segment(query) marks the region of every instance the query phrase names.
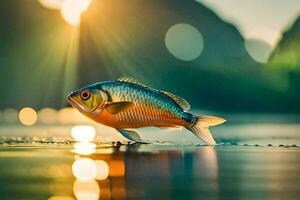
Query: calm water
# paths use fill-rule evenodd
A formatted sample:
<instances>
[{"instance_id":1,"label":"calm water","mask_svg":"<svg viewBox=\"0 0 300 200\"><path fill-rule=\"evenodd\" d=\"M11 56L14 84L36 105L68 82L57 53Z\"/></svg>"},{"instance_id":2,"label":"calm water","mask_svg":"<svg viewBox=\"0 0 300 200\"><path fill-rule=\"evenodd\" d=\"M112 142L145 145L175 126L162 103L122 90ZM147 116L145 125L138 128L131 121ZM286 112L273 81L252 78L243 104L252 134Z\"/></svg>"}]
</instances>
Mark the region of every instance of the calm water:
<instances>
[{"instance_id":1,"label":"calm water","mask_svg":"<svg viewBox=\"0 0 300 200\"><path fill-rule=\"evenodd\" d=\"M299 116L284 117L280 115L265 116L259 115L235 115L226 117L228 122L221 126L213 127L212 130L219 145L215 146L205 146L188 131L180 130L169 132L150 128L138 131L145 140L153 141L151 145L122 145L109 142L113 140L124 140L119 134L108 128L100 125L95 125L97 136L93 143L75 143L71 137L70 129L75 125L55 125L47 126L38 124L31 127L4 124L0 125L0 199L61 200L130 199L251 199L299 199L300 195L300 125ZM78 134L87 136L86 132Z\"/></svg>"},{"instance_id":2,"label":"calm water","mask_svg":"<svg viewBox=\"0 0 300 200\"><path fill-rule=\"evenodd\" d=\"M99 144L95 147L92 143L59 143L47 144L43 143L27 144L18 143L2 145L0 152L0 199L42 199L61 200L82 199L86 200L101 199L228 199L297 199L300 195L300 147L254 146L233 145L207 146L176 145L166 144L138 145L125 146Z\"/></svg>"}]
</instances>

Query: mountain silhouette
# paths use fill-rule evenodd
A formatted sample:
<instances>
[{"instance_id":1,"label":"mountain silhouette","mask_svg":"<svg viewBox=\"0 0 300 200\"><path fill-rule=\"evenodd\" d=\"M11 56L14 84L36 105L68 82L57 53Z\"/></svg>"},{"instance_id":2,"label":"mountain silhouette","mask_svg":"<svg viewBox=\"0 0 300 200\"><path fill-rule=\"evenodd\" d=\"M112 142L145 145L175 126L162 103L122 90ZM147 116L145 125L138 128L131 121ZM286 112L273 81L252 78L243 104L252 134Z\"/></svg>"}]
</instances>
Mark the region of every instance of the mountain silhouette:
<instances>
[{"instance_id":1,"label":"mountain silhouette","mask_svg":"<svg viewBox=\"0 0 300 200\"><path fill-rule=\"evenodd\" d=\"M286 31L283 35L282 39L274 51L273 56L272 54L270 65L276 68L280 69L295 70L300 69L300 16L294 23L289 30Z\"/></svg>"},{"instance_id":2,"label":"mountain silhouette","mask_svg":"<svg viewBox=\"0 0 300 200\"><path fill-rule=\"evenodd\" d=\"M300 16L294 23L283 35L282 39L276 48L273 53L269 64L268 63L268 67L276 71L281 74L282 79L285 79L287 91L284 95L287 99L285 103L295 110L300 110L300 106L298 102L300 101L300 92L299 94L300 88Z\"/></svg>"}]
</instances>

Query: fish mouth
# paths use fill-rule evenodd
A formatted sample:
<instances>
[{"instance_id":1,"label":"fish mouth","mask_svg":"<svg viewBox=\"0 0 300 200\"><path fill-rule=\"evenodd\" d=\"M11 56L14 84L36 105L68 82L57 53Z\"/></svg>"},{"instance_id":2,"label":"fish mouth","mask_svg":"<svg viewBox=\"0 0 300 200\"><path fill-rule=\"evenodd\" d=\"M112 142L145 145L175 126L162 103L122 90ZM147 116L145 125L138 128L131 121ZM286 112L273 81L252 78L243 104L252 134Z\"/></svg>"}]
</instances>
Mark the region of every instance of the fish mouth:
<instances>
[{"instance_id":1,"label":"fish mouth","mask_svg":"<svg viewBox=\"0 0 300 200\"><path fill-rule=\"evenodd\" d=\"M70 105L74 107L75 102L74 101L70 95L67 96L67 101Z\"/></svg>"},{"instance_id":2,"label":"fish mouth","mask_svg":"<svg viewBox=\"0 0 300 200\"><path fill-rule=\"evenodd\" d=\"M82 106L73 99L71 95L68 95L67 100L70 105L75 108L79 109L83 109L83 106Z\"/></svg>"},{"instance_id":3,"label":"fish mouth","mask_svg":"<svg viewBox=\"0 0 300 200\"><path fill-rule=\"evenodd\" d=\"M95 107L96 108L90 111L87 111L85 107L78 102L76 100L73 96L72 98L72 93L67 96L67 102L74 108L85 114L89 114L89 113L93 115L99 114L99 112L103 111L103 107L101 107L100 103Z\"/></svg>"}]
</instances>

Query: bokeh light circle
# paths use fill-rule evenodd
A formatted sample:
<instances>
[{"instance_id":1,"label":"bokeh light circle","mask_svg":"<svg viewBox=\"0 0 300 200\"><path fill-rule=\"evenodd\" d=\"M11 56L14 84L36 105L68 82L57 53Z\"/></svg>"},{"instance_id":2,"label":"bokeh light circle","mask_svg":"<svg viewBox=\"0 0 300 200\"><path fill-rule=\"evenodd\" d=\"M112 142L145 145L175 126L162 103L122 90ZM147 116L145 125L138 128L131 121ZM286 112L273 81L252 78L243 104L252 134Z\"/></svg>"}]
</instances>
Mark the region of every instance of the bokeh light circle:
<instances>
[{"instance_id":1,"label":"bokeh light circle","mask_svg":"<svg viewBox=\"0 0 300 200\"><path fill-rule=\"evenodd\" d=\"M38 118L39 122L46 124L53 124L57 122L58 115L57 111L51 108L45 108L41 110L38 113Z\"/></svg>"},{"instance_id":2,"label":"bokeh light circle","mask_svg":"<svg viewBox=\"0 0 300 200\"><path fill-rule=\"evenodd\" d=\"M29 126L35 124L37 120L37 114L35 110L31 108L27 107L24 108L23 107L19 113L19 119L22 124L25 125Z\"/></svg>"},{"instance_id":3,"label":"bokeh light circle","mask_svg":"<svg viewBox=\"0 0 300 200\"><path fill-rule=\"evenodd\" d=\"M72 168L73 173L76 178L83 181L88 181L93 180L96 178L97 174L97 167L95 163L92 159L88 158L80 158L73 163Z\"/></svg>"},{"instance_id":4,"label":"bokeh light circle","mask_svg":"<svg viewBox=\"0 0 300 200\"><path fill-rule=\"evenodd\" d=\"M198 29L193 26L189 24L180 23L172 26L167 32L165 36L165 43L166 47L171 54L177 58L184 61L191 61L199 57L203 50L204 46L203 36L202 35Z\"/></svg>"},{"instance_id":5,"label":"bokeh light circle","mask_svg":"<svg viewBox=\"0 0 300 200\"><path fill-rule=\"evenodd\" d=\"M74 111L76 111L72 108L64 108L58 111L58 119L59 123L64 124L70 124L74 123Z\"/></svg>"},{"instance_id":6,"label":"bokeh light circle","mask_svg":"<svg viewBox=\"0 0 300 200\"><path fill-rule=\"evenodd\" d=\"M95 163L97 167L97 174L96 179L99 180L104 180L108 177L109 173L109 167L107 163L105 161L101 160L96 160Z\"/></svg>"},{"instance_id":7,"label":"bokeh light circle","mask_svg":"<svg viewBox=\"0 0 300 200\"><path fill-rule=\"evenodd\" d=\"M100 199L100 189L96 181L94 180L90 181L86 181L76 180L74 183L73 187L73 191L75 196L77 200L96 200Z\"/></svg>"}]
</instances>

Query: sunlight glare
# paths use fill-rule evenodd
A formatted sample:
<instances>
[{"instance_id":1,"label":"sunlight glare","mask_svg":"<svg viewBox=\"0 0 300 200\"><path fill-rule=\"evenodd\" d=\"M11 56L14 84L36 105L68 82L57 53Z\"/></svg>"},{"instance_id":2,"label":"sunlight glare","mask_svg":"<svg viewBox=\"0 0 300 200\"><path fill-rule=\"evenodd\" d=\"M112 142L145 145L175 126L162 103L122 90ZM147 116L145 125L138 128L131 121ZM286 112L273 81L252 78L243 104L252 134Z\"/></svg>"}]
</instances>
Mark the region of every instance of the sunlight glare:
<instances>
[{"instance_id":1,"label":"sunlight glare","mask_svg":"<svg viewBox=\"0 0 300 200\"><path fill-rule=\"evenodd\" d=\"M91 2L91 0L65 0L62 5L61 9L61 13L64 19L70 24L74 26L78 26L80 23L80 18L82 13L87 10L88 7Z\"/></svg>"},{"instance_id":2,"label":"sunlight glare","mask_svg":"<svg viewBox=\"0 0 300 200\"><path fill-rule=\"evenodd\" d=\"M72 137L77 141L82 142L89 142L91 141L95 138L96 132L95 128L93 126L83 125L77 125L79 126L74 126L71 130Z\"/></svg>"},{"instance_id":3,"label":"sunlight glare","mask_svg":"<svg viewBox=\"0 0 300 200\"><path fill-rule=\"evenodd\" d=\"M38 0L40 4L46 8L53 9L60 9L62 4L64 0Z\"/></svg>"},{"instance_id":4,"label":"sunlight glare","mask_svg":"<svg viewBox=\"0 0 300 200\"><path fill-rule=\"evenodd\" d=\"M94 143L86 142L79 142L74 145L74 150L73 148L72 152L82 155L88 155L92 154L96 152L96 145Z\"/></svg>"},{"instance_id":5,"label":"sunlight glare","mask_svg":"<svg viewBox=\"0 0 300 200\"><path fill-rule=\"evenodd\" d=\"M51 9L60 9L62 17L64 18L64 20L73 26L78 26L80 23L80 18L82 13L86 11L89 6L91 2L91 0L38 0L41 5L46 8Z\"/></svg>"},{"instance_id":6,"label":"sunlight glare","mask_svg":"<svg viewBox=\"0 0 300 200\"><path fill-rule=\"evenodd\" d=\"M77 5L78 3L81 11L82 12L83 12L87 10L89 5L90 5L91 1L92 0L77 0Z\"/></svg>"}]
</instances>

